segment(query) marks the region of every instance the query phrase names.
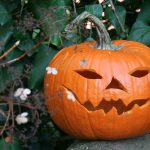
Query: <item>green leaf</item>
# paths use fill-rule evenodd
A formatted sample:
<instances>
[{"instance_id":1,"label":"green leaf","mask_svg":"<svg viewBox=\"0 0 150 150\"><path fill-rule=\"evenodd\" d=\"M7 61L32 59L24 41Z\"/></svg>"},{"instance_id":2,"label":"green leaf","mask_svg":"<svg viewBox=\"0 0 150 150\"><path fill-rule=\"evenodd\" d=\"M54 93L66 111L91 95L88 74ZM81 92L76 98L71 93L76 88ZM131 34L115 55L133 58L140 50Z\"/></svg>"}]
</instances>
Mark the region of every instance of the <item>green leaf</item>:
<instances>
[{"instance_id":1,"label":"green leaf","mask_svg":"<svg viewBox=\"0 0 150 150\"><path fill-rule=\"evenodd\" d=\"M69 41L74 43L78 43L81 42L81 36L78 35L77 32L67 32L65 36L65 38Z\"/></svg>"},{"instance_id":2,"label":"green leaf","mask_svg":"<svg viewBox=\"0 0 150 150\"><path fill-rule=\"evenodd\" d=\"M30 76L29 75L28 85L30 89L34 89L39 87L42 83L44 78L44 75L46 70L46 66L47 66L49 62L52 58L57 52L57 51L51 48L50 49L46 46L45 45L41 45L40 48L39 52L36 55L35 60L33 64L33 68L32 68Z\"/></svg>"},{"instance_id":3,"label":"green leaf","mask_svg":"<svg viewBox=\"0 0 150 150\"><path fill-rule=\"evenodd\" d=\"M91 5L85 5L85 10L94 15L98 17L102 17L102 12L103 10L101 5L99 4L95 4Z\"/></svg>"},{"instance_id":4,"label":"green leaf","mask_svg":"<svg viewBox=\"0 0 150 150\"><path fill-rule=\"evenodd\" d=\"M50 3L48 3L52 6L69 6L73 3L72 2L71 0L49 0Z\"/></svg>"},{"instance_id":5,"label":"green leaf","mask_svg":"<svg viewBox=\"0 0 150 150\"><path fill-rule=\"evenodd\" d=\"M11 19L11 16L10 15L6 9L3 5L0 5L0 25L2 25L2 26L6 23Z\"/></svg>"},{"instance_id":6,"label":"green leaf","mask_svg":"<svg viewBox=\"0 0 150 150\"><path fill-rule=\"evenodd\" d=\"M5 142L5 141L2 137L0 140L0 149L3 150L21 150L22 149L21 146L21 142L16 138L14 138L13 143L9 143Z\"/></svg>"},{"instance_id":7,"label":"green leaf","mask_svg":"<svg viewBox=\"0 0 150 150\"><path fill-rule=\"evenodd\" d=\"M0 106L0 126L3 126L5 124L8 113L8 111L9 107L7 103L2 103L1 101Z\"/></svg>"},{"instance_id":8,"label":"green leaf","mask_svg":"<svg viewBox=\"0 0 150 150\"><path fill-rule=\"evenodd\" d=\"M106 12L106 16L109 20L111 23L115 28L118 34L121 34L121 27L114 13L110 7L107 7ZM124 7L120 6L115 6L115 10L117 15L118 16L120 21L123 26L125 25L125 23L126 11Z\"/></svg>"},{"instance_id":9,"label":"green leaf","mask_svg":"<svg viewBox=\"0 0 150 150\"><path fill-rule=\"evenodd\" d=\"M0 87L0 92L4 91L7 86L11 81L16 79L20 77L22 75L24 66L24 62L20 61L18 62L17 62L7 67L0 67L0 80L1 78ZM23 53L18 50L16 49L14 50L5 57L5 60L8 61L12 60L12 59L16 58L22 54Z\"/></svg>"},{"instance_id":10,"label":"green leaf","mask_svg":"<svg viewBox=\"0 0 150 150\"><path fill-rule=\"evenodd\" d=\"M1 0L0 3L0 5L2 5L6 8L8 12L11 12L15 10L16 8L17 10L18 5L20 8L20 0L6 0L8 1L4 0Z\"/></svg>"},{"instance_id":11,"label":"green leaf","mask_svg":"<svg viewBox=\"0 0 150 150\"><path fill-rule=\"evenodd\" d=\"M136 21L132 27L132 28L129 35L128 39L130 40L134 40L145 44L149 46L150 46L150 23L149 25L150 21L150 12L149 14L150 6L149 8L150 4L150 1L148 0L144 2L141 9L142 10L139 14L136 20Z\"/></svg>"},{"instance_id":12,"label":"green leaf","mask_svg":"<svg viewBox=\"0 0 150 150\"><path fill-rule=\"evenodd\" d=\"M32 34L32 38L35 39L40 32L40 29L34 29Z\"/></svg>"},{"instance_id":13,"label":"green leaf","mask_svg":"<svg viewBox=\"0 0 150 150\"><path fill-rule=\"evenodd\" d=\"M8 67L9 68L0 68L0 80L1 78L0 87L0 92L4 91L6 87L11 81L17 79L15 78L19 78L23 71L23 64L21 63L17 63L13 65Z\"/></svg>"},{"instance_id":14,"label":"green leaf","mask_svg":"<svg viewBox=\"0 0 150 150\"><path fill-rule=\"evenodd\" d=\"M150 26L149 26L145 23L139 20L137 21L136 22L133 26L128 38L130 40L132 40L140 42L149 46L150 46Z\"/></svg>"},{"instance_id":15,"label":"green leaf","mask_svg":"<svg viewBox=\"0 0 150 150\"><path fill-rule=\"evenodd\" d=\"M4 51L5 46L9 40L13 33L13 30L6 26L7 27L2 27L0 30L0 51L1 53L3 49Z\"/></svg>"},{"instance_id":16,"label":"green leaf","mask_svg":"<svg viewBox=\"0 0 150 150\"><path fill-rule=\"evenodd\" d=\"M62 38L61 33L65 27L69 20L70 16L67 15L66 12L67 7L63 5L65 3L62 3L66 1L56 1L56 3L53 2L55 1L48 1L49 3L47 6L44 1L31 2L34 0L32 0L30 1L31 5L31 9L37 18L38 17L42 22L42 28L47 36L48 36L50 40L49 42L54 45L60 47L62 46ZM58 5L59 3L62 4L62 6ZM52 5L56 4L55 5L55 6Z\"/></svg>"},{"instance_id":17,"label":"green leaf","mask_svg":"<svg viewBox=\"0 0 150 150\"><path fill-rule=\"evenodd\" d=\"M21 51L25 52L26 51L35 45L35 43L32 38L31 38L29 34L25 34L20 32L16 33L15 32L14 38L15 36L15 39L20 41L20 43L18 47ZM38 51L38 47L36 48L32 51L27 54L28 56L32 56L34 53Z\"/></svg>"},{"instance_id":18,"label":"green leaf","mask_svg":"<svg viewBox=\"0 0 150 150\"><path fill-rule=\"evenodd\" d=\"M50 37L49 42L54 45L56 46L63 45L62 39L63 40L61 36L62 35L56 34L54 34L54 35Z\"/></svg>"}]
</instances>

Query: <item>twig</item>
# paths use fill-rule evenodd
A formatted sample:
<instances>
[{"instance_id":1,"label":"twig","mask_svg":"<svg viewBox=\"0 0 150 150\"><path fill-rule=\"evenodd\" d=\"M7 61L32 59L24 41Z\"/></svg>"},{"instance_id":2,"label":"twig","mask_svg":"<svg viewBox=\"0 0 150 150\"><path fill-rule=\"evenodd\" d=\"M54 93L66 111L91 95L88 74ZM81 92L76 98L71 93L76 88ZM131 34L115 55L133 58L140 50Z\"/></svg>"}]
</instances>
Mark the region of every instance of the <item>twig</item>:
<instances>
[{"instance_id":1,"label":"twig","mask_svg":"<svg viewBox=\"0 0 150 150\"><path fill-rule=\"evenodd\" d=\"M40 108L35 106L33 106L28 103L22 103L18 102L20 103L14 101L14 100L9 97L5 96L0 96L0 102L7 102L7 103L11 101L13 101L13 105L18 105L18 104L24 107L26 107L33 110L40 110Z\"/></svg>"},{"instance_id":2,"label":"twig","mask_svg":"<svg viewBox=\"0 0 150 150\"><path fill-rule=\"evenodd\" d=\"M10 48L1 56L0 57L0 61L2 59L15 48L20 44L20 41L18 41Z\"/></svg>"},{"instance_id":3,"label":"twig","mask_svg":"<svg viewBox=\"0 0 150 150\"><path fill-rule=\"evenodd\" d=\"M31 51L37 47L48 38L46 37L44 38L39 41L33 46L30 48L24 53L20 56L14 59L0 64L0 66L5 67L7 65L11 64L20 60L24 57Z\"/></svg>"},{"instance_id":4,"label":"twig","mask_svg":"<svg viewBox=\"0 0 150 150\"><path fill-rule=\"evenodd\" d=\"M76 7L75 0L72 0L73 4L74 15L77 16L77 12Z\"/></svg>"},{"instance_id":5,"label":"twig","mask_svg":"<svg viewBox=\"0 0 150 150\"><path fill-rule=\"evenodd\" d=\"M1 136L5 130L7 125L10 118L11 112L11 108L9 104L9 108L7 118L3 127L0 133Z\"/></svg>"},{"instance_id":6,"label":"twig","mask_svg":"<svg viewBox=\"0 0 150 150\"><path fill-rule=\"evenodd\" d=\"M120 20L120 19L117 13L116 14L116 10L112 0L109 0L111 5L111 7L118 22L120 26L122 31L125 33L126 33L125 29L121 21Z\"/></svg>"},{"instance_id":7,"label":"twig","mask_svg":"<svg viewBox=\"0 0 150 150\"><path fill-rule=\"evenodd\" d=\"M12 123L11 128L12 130L16 129L14 121L14 112L13 108L14 110L13 106L18 105L18 104L29 109L30 109L35 112L36 120L37 122L39 119L39 115L38 111L41 109L35 106L29 105L31 104L21 103L14 102L12 101L14 100L9 97L4 96L0 96L0 101L3 102L7 103L9 104L9 108L7 117L4 125L1 131L0 132L0 136L3 135L4 131L8 128L6 128L11 117ZM36 127L30 136L30 138L33 134L34 136L36 132L39 124L35 124L37 125Z\"/></svg>"}]
</instances>

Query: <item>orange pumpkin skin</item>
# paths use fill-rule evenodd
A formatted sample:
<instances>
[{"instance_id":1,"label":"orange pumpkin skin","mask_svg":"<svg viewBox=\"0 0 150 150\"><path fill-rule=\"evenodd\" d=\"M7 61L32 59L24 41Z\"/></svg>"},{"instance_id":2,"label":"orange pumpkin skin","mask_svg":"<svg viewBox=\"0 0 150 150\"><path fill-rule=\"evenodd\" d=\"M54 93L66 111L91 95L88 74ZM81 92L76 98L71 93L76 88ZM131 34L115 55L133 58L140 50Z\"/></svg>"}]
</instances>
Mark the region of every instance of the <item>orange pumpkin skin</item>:
<instances>
[{"instance_id":1,"label":"orange pumpkin skin","mask_svg":"<svg viewBox=\"0 0 150 150\"><path fill-rule=\"evenodd\" d=\"M85 139L105 139L109 140L130 138L142 135L150 131L150 79L150 61L148 57L149 48L137 42L120 40L115 40L113 44L122 46L119 50L115 51L107 50L99 50L93 47L96 42L86 42L78 45L74 45L63 49L52 59L48 66L56 69L57 73L55 74L46 72L44 84L44 93L49 113L54 121L62 130L75 137Z\"/></svg>"}]
</instances>

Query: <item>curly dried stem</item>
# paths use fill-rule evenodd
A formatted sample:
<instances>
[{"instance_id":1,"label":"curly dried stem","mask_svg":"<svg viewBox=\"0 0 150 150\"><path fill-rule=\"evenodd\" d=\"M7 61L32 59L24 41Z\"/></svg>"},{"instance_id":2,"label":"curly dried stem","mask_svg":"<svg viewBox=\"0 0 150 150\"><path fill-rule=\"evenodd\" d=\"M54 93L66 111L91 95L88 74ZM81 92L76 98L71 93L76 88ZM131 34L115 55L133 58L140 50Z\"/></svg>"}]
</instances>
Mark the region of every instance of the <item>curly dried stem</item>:
<instances>
[{"instance_id":1,"label":"curly dried stem","mask_svg":"<svg viewBox=\"0 0 150 150\"><path fill-rule=\"evenodd\" d=\"M89 19L95 24L98 35L98 39L97 41L96 48L99 49L106 50L104 49L111 50L115 50L119 49L119 47L115 45L112 44L110 37L105 27L101 21L96 17L89 13L85 11L86 12L84 12L74 19L70 24L66 26L65 31L70 31L75 29L80 23L81 22L85 19L87 18Z\"/></svg>"}]
</instances>

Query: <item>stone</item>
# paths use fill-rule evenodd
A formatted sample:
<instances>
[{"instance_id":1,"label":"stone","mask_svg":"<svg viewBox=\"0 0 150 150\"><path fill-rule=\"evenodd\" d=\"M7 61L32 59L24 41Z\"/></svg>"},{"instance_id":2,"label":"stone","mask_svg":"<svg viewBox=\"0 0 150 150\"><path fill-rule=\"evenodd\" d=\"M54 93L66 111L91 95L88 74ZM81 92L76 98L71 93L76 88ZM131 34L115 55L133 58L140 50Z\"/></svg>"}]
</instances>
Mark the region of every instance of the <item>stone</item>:
<instances>
[{"instance_id":1,"label":"stone","mask_svg":"<svg viewBox=\"0 0 150 150\"><path fill-rule=\"evenodd\" d=\"M150 150L150 134L149 134L136 138L124 140L107 141L102 140L96 141L77 141L70 146L67 150Z\"/></svg>"}]
</instances>

